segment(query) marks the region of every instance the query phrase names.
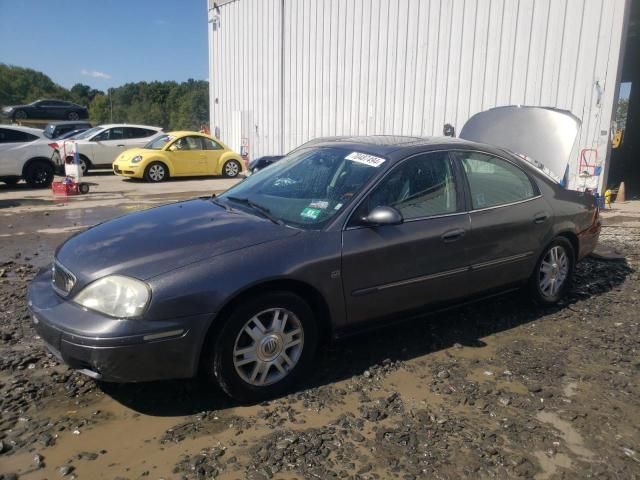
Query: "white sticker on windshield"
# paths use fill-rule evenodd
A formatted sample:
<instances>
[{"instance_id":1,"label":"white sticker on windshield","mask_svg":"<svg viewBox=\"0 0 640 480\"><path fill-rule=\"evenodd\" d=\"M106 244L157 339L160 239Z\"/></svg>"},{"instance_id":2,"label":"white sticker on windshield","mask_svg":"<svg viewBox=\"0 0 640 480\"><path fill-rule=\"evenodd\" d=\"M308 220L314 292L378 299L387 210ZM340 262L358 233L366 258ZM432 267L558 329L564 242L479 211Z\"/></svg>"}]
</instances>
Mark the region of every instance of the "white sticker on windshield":
<instances>
[{"instance_id":1,"label":"white sticker on windshield","mask_svg":"<svg viewBox=\"0 0 640 480\"><path fill-rule=\"evenodd\" d=\"M353 152L348 155L344 158L350 160L377 168L385 162L385 159L371 155L363 153L357 152Z\"/></svg>"},{"instance_id":2,"label":"white sticker on windshield","mask_svg":"<svg viewBox=\"0 0 640 480\"><path fill-rule=\"evenodd\" d=\"M318 201L314 201L309 204L309 207L312 208L323 209L327 209L329 206L329 201L319 200Z\"/></svg>"}]
</instances>

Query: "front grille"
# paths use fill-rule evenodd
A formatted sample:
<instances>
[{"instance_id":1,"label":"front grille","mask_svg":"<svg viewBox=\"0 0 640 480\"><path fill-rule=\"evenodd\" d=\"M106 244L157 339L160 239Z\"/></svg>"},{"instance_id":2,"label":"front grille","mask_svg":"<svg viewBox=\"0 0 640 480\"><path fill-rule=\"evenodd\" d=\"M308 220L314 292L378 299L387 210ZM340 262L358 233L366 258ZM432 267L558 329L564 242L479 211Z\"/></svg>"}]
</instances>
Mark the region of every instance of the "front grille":
<instances>
[{"instance_id":1,"label":"front grille","mask_svg":"<svg viewBox=\"0 0 640 480\"><path fill-rule=\"evenodd\" d=\"M121 173L121 169L117 166L114 166L114 172L117 173Z\"/></svg>"},{"instance_id":2,"label":"front grille","mask_svg":"<svg viewBox=\"0 0 640 480\"><path fill-rule=\"evenodd\" d=\"M57 262L54 262L52 269L52 285L55 290L63 296L67 296L73 288L76 282L76 279L74 275Z\"/></svg>"}]
</instances>

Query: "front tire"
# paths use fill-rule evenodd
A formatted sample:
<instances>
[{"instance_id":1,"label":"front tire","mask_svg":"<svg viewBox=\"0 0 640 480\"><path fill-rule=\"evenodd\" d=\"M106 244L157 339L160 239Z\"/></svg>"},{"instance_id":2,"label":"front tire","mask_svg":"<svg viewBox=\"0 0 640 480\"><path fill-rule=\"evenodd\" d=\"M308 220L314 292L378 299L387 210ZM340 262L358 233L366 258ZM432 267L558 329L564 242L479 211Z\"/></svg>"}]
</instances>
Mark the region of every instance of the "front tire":
<instances>
[{"instance_id":1,"label":"front tire","mask_svg":"<svg viewBox=\"0 0 640 480\"><path fill-rule=\"evenodd\" d=\"M237 177L242 170L240 163L236 160L228 160L223 166L223 175L228 178L233 178Z\"/></svg>"},{"instance_id":2,"label":"front tire","mask_svg":"<svg viewBox=\"0 0 640 480\"><path fill-rule=\"evenodd\" d=\"M27 115L26 111L22 110L18 110L14 113L13 118L14 121L19 120L23 120L27 119Z\"/></svg>"},{"instance_id":3,"label":"front tire","mask_svg":"<svg viewBox=\"0 0 640 480\"><path fill-rule=\"evenodd\" d=\"M284 394L308 371L316 351L318 340L318 331L315 317L309 305L297 295L287 292L274 292L258 296L239 305L230 315L215 338L208 339L203 358L203 369L209 378L215 380L229 396L243 403L256 402Z\"/></svg>"},{"instance_id":4,"label":"front tire","mask_svg":"<svg viewBox=\"0 0 640 480\"><path fill-rule=\"evenodd\" d=\"M68 120L75 121L79 119L79 115L77 112L73 111L71 112L69 112L67 116Z\"/></svg>"},{"instance_id":5,"label":"front tire","mask_svg":"<svg viewBox=\"0 0 640 480\"><path fill-rule=\"evenodd\" d=\"M33 188L46 188L50 186L54 176L54 169L52 165L44 161L35 161L28 166L25 175L25 179L28 185Z\"/></svg>"},{"instance_id":6,"label":"front tire","mask_svg":"<svg viewBox=\"0 0 640 480\"><path fill-rule=\"evenodd\" d=\"M545 248L536 265L535 269L529 282L529 289L533 299L537 303L544 306L554 305L564 297L570 289L573 278L575 267L575 253L571 243L565 237L557 237Z\"/></svg>"},{"instance_id":7,"label":"front tire","mask_svg":"<svg viewBox=\"0 0 640 480\"><path fill-rule=\"evenodd\" d=\"M166 165L160 162L153 162L146 167L144 174L144 178L146 181L156 183L161 182L167 179L169 175Z\"/></svg>"}]
</instances>

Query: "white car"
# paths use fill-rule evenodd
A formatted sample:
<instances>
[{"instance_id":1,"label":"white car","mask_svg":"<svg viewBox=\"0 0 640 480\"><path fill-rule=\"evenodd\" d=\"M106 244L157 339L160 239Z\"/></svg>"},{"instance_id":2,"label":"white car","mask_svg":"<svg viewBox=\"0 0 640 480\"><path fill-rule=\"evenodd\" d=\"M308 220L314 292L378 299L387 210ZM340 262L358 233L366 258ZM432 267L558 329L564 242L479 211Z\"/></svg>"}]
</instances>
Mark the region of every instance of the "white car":
<instances>
[{"instance_id":1,"label":"white car","mask_svg":"<svg viewBox=\"0 0 640 480\"><path fill-rule=\"evenodd\" d=\"M43 131L33 128L9 125L0 125L0 181L13 186L23 178L31 187L40 188L48 187L52 182L56 168L60 161L54 144L44 136Z\"/></svg>"},{"instance_id":2,"label":"white car","mask_svg":"<svg viewBox=\"0 0 640 480\"><path fill-rule=\"evenodd\" d=\"M57 142L57 147L61 157L64 158L73 155L74 145L76 143L82 168L85 173L92 168L107 168L111 169L112 163L123 151L131 148L142 147L162 133L162 128L153 126L125 124L110 124L94 127L70 139Z\"/></svg>"}]
</instances>

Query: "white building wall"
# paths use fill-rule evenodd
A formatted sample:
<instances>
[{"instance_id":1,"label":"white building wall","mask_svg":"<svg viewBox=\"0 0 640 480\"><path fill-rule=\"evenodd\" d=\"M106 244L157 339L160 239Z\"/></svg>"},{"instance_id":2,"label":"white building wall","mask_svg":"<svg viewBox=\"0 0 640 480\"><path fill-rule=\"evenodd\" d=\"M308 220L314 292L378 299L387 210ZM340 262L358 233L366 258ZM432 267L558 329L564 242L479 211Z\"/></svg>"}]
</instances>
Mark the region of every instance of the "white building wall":
<instances>
[{"instance_id":1,"label":"white building wall","mask_svg":"<svg viewBox=\"0 0 640 480\"><path fill-rule=\"evenodd\" d=\"M241 140L232 138L233 112L242 112L242 137L248 142L250 157L283 153L317 136L391 134L420 135L441 135L444 122L453 124L458 132L471 115L491 107L513 104L552 106L573 111L583 122L570 173L571 185L583 186L585 180L578 177L578 156L581 148L596 148L599 163L607 157L610 125L615 99L628 0L235 0L219 2L219 22L210 24L211 126L219 126L221 138L234 146ZM587 180L592 185L599 179Z\"/></svg>"}]
</instances>

